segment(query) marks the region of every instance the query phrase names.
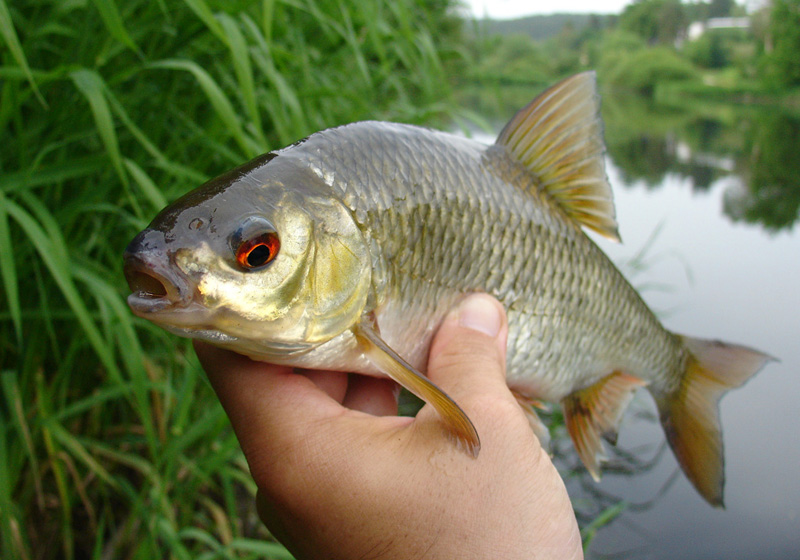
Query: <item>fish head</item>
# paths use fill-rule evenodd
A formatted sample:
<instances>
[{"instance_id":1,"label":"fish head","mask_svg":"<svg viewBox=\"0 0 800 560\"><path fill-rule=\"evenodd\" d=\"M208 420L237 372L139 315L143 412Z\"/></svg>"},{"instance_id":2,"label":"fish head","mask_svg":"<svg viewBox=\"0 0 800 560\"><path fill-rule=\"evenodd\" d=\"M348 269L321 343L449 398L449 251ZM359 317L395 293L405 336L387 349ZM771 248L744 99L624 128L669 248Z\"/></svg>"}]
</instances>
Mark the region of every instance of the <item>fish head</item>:
<instances>
[{"instance_id":1,"label":"fish head","mask_svg":"<svg viewBox=\"0 0 800 560\"><path fill-rule=\"evenodd\" d=\"M126 248L124 270L131 292L127 300L133 312L179 335L202 339L258 359L287 362L287 357L310 350L352 327L361 317L369 295L371 262L365 238L347 207L337 199L319 176L291 159L269 153L203 185L164 209Z\"/></svg>"}]
</instances>

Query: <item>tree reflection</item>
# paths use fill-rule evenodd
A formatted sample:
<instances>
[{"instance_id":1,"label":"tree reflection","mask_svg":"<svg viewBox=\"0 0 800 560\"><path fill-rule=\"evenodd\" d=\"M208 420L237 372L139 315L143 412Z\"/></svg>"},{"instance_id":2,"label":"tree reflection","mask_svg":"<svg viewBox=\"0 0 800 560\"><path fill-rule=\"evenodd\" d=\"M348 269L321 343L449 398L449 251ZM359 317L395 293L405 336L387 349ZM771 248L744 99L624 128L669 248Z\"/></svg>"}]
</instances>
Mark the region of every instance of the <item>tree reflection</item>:
<instances>
[{"instance_id":1,"label":"tree reflection","mask_svg":"<svg viewBox=\"0 0 800 560\"><path fill-rule=\"evenodd\" d=\"M800 119L786 115L765 112L759 116L758 125L748 139L746 156L738 162L743 165L739 172L748 188L744 191L744 196L726 197L725 212L735 218L751 222L759 222L769 229L778 230L791 227L798 218L800 207L800 158L797 153L800 142Z\"/></svg>"},{"instance_id":2,"label":"tree reflection","mask_svg":"<svg viewBox=\"0 0 800 560\"><path fill-rule=\"evenodd\" d=\"M694 189L706 190L722 177L738 178L725 193L724 211L731 218L761 225L770 231L790 228L798 218L800 207L800 159L797 155L797 148L800 144L800 119L772 108L747 108L731 105L689 106L676 100L658 105L644 98L629 95L621 96L606 92L604 99L605 134L610 157L620 170L623 182L628 185L643 184L654 189L662 185L667 174L676 175L690 181Z\"/></svg>"}]
</instances>

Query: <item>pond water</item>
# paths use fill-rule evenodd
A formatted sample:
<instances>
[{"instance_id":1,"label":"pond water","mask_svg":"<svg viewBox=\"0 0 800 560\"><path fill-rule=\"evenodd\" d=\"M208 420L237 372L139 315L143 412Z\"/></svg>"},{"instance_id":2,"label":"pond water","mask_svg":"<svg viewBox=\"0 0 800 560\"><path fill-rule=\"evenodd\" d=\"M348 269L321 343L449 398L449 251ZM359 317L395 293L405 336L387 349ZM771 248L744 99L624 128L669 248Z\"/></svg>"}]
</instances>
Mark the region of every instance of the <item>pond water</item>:
<instances>
[{"instance_id":1,"label":"pond water","mask_svg":"<svg viewBox=\"0 0 800 560\"><path fill-rule=\"evenodd\" d=\"M723 176L699 192L688 178L668 173L655 189L636 181L626 188L619 169L612 164L609 168L624 246L598 242L618 264L627 260L654 235L643 269L631 276L652 308L660 312L667 327L676 332L740 343L758 348L781 360L770 364L746 385L727 394L720 403L726 462L726 510L711 509L682 476L670 451L658 454L665 438L657 422L629 412L620 431L619 448L641 451L640 461L655 458L654 464L629 476L608 473L596 488L631 504L630 508L611 524L599 531L590 549L589 558L602 557L708 559L800 559L800 384L800 237L796 228L770 234L761 225L736 222L723 213L726 197L742 188L739 176ZM642 391L633 410L655 411L649 396ZM574 497L591 498L584 482L570 485Z\"/></svg>"},{"instance_id":2,"label":"pond water","mask_svg":"<svg viewBox=\"0 0 800 560\"><path fill-rule=\"evenodd\" d=\"M599 238L598 243L621 268L668 328L678 333L744 344L778 357L743 387L729 393L720 401L726 464L725 510L714 509L704 502L687 481L665 443L650 395L641 390L623 420L618 445L598 485L576 467L566 484L584 524L624 501L621 513L597 531L586 558L699 559L800 559L800 267L800 233L796 224L800 202L800 119L773 109L759 110L723 105L653 107L642 99L603 96L603 108L609 152L608 175L613 186L623 245L615 245ZM555 454L562 471L578 462L568 442L555 439ZM522 106L516 100L501 106Z\"/></svg>"}]
</instances>

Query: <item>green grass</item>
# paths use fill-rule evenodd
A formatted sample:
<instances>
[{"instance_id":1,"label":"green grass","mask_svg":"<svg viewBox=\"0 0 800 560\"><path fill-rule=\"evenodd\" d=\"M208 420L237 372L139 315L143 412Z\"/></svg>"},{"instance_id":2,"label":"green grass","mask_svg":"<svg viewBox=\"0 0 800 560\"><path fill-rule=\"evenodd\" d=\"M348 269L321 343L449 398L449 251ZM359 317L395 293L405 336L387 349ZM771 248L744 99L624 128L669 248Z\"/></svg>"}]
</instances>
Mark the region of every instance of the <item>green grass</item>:
<instances>
[{"instance_id":1,"label":"green grass","mask_svg":"<svg viewBox=\"0 0 800 560\"><path fill-rule=\"evenodd\" d=\"M458 23L446 13L447 2L361 2L357 0L14 1L0 0L0 323L0 558L98 558L291 558L257 521L252 503L255 488L233 434L187 343L133 317L126 305L120 255L126 244L168 201L257 154L283 146L325 127L367 118L422 123L449 122L452 114L449 77L461 59Z\"/></svg>"},{"instance_id":2,"label":"green grass","mask_svg":"<svg viewBox=\"0 0 800 560\"><path fill-rule=\"evenodd\" d=\"M289 144L323 128L366 118L443 126L479 120L474 113L454 107L453 83L489 118L511 115L501 90L463 90L469 56L480 49L461 38L459 21L448 14L449 0L398 0L391 2L324 0L0 0L0 299L0 558L7 559L291 558L255 518L254 485L237 442L187 342L133 316L127 308L121 258L124 247L167 202L253 156ZM587 541L622 510L608 497L577 512ZM556 447L558 465L570 481L584 476L569 445ZM514 105L524 105L541 88L526 84L527 92L513 91ZM567 441L558 411L551 417L555 439ZM534 82L558 72L543 65Z\"/></svg>"}]
</instances>

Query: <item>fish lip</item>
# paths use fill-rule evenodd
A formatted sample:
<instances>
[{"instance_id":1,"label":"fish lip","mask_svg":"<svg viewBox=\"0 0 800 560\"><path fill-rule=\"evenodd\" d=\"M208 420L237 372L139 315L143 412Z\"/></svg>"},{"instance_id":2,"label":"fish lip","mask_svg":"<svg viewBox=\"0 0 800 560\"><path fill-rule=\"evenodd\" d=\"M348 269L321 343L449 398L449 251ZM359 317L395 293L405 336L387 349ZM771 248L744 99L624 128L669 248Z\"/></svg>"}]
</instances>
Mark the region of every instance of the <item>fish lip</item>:
<instances>
[{"instance_id":1,"label":"fish lip","mask_svg":"<svg viewBox=\"0 0 800 560\"><path fill-rule=\"evenodd\" d=\"M133 313L138 316L147 319L180 336L187 336L198 337L187 333L203 332L208 331L213 333L213 328L205 326L210 319L209 310L202 305L193 301L181 306L177 306L168 301L161 299L141 298L134 294L130 294L127 301ZM205 325L198 328L198 324Z\"/></svg>"},{"instance_id":2,"label":"fish lip","mask_svg":"<svg viewBox=\"0 0 800 560\"><path fill-rule=\"evenodd\" d=\"M126 252L124 258L124 273L132 292L127 299L128 305L136 315L145 317L150 314L162 312L167 310L190 309L193 305L196 288L191 280L174 267L162 262L165 259L148 254Z\"/></svg>"},{"instance_id":3,"label":"fish lip","mask_svg":"<svg viewBox=\"0 0 800 560\"><path fill-rule=\"evenodd\" d=\"M167 330L179 336L192 338L205 341L220 347L229 349L258 361L265 361L277 364L286 363L313 350L317 345L304 342L296 342L298 343L263 340L248 340L241 337L211 328L197 327L190 325L181 326L174 324L165 323L161 325Z\"/></svg>"},{"instance_id":4,"label":"fish lip","mask_svg":"<svg viewBox=\"0 0 800 560\"><path fill-rule=\"evenodd\" d=\"M136 293L131 293L127 298L127 302L133 313L137 316L150 319L154 319L153 315L161 315L166 317L168 315L193 315L204 309L199 305L192 302L185 304L179 305L174 302L162 297L156 298L141 295Z\"/></svg>"}]
</instances>

